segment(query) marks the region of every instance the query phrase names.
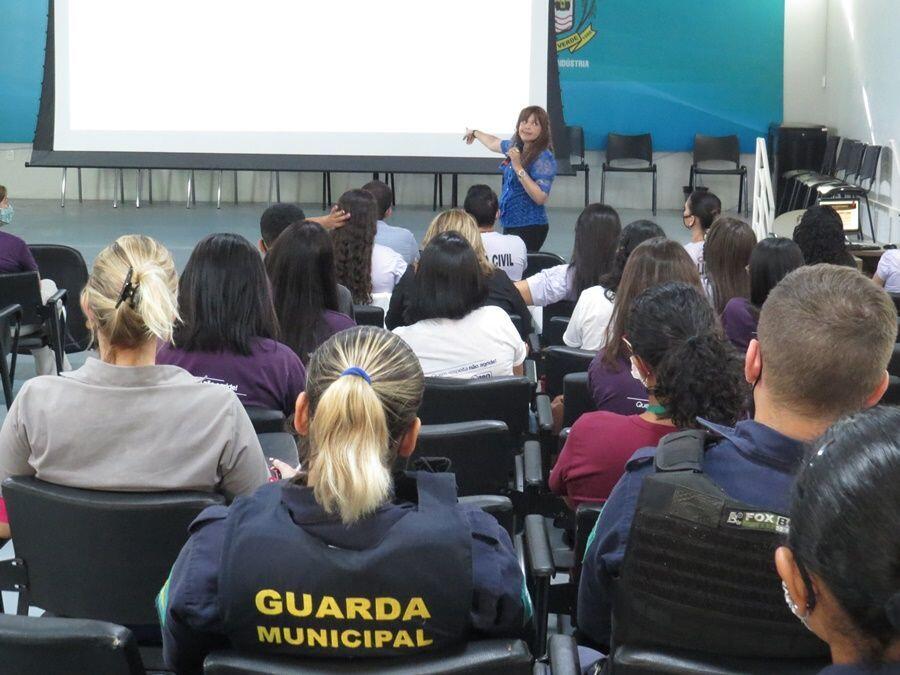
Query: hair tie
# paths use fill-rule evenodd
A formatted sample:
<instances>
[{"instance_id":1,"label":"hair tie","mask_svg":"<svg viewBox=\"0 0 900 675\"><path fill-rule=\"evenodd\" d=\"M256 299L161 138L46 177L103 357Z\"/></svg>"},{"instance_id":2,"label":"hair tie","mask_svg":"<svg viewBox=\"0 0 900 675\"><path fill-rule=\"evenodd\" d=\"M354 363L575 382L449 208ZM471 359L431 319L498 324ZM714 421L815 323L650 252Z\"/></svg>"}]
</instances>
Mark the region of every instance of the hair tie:
<instances>
[{"instance_id":1,"label":"hair tie","mask_svg":"<svg viewBox=\"0 0 900 675\"><path fill-rule=\"evenodd\" d=\"M349 375L355 376L359 377L363 379L370 385L372 384L371 378L365 370L359 367L355 366L351 366L346 369L341 373L341 377Z\"/></svg>"},{"instance_id":2,"label":"hair tie","mask_svg":"<svg viewBox=\"0 0 900 675\"><path fill-rule=\"evenodd\" d=\"M132 284L133 272L133 267L129 266L122 288L115 306L116 310L125 300L129 300L130 307L134 308L135 305L134 300L135 294L140 284Z\"/></svg>"},{"instance_id":3,"label":"hair tie","mask_svg":"<svg viewBox=\"0 0 900 675\"><path fill-rule=\"evenodd\" d=\"M900 631L900 591L894 593L884 606L885 611L889 622L894 629Z\"/></svg>"}]
</instances>

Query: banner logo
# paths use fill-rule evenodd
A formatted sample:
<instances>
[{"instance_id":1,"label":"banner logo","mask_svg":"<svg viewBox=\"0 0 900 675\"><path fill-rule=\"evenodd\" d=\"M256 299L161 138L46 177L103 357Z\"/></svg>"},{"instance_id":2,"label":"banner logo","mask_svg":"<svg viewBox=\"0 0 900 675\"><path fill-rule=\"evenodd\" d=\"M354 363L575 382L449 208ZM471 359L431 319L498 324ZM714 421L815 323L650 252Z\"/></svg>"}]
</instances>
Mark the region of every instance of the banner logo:
<instances>
[{"instance_id":1,"label":"banner logo","mask_svg":"<svg viewBox=\"0 0 900 675\"><path fill-rule=\"evenodd\" d=\"M558 53L567 52L573 54L581 49L597 35L592 23L595 17L597 0L555 0L555 28L557 37L556 46Z\"/></svg>"}]
</instances>

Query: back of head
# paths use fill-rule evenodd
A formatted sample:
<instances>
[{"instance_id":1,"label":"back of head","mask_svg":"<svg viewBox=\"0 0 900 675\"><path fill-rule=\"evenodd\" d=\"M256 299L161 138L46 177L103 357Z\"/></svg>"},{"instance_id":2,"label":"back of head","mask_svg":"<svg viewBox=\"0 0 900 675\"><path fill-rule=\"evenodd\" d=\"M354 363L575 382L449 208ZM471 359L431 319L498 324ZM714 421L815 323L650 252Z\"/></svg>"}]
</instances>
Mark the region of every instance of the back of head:
<instances>
[{"instance_id":1,"label":"back of head","mask_svg":"<svg viewBox=\"0 0 900 675\"><path fill-rule=\"evenodd\" d=\"M268 207L263 213L260 220L260 228L261 236L266 248L270 248L279 236L290 224L303 221L305 217L303 210L297 205L286 203L277 203Z\"/></svg>"},{"instance_id":2,"label":"back of head","mask_svg":"<svg viewBox=\"0 0 900 675\"><path fill-rule=\"evenodd\" d=\"M343 331L331 337L314 352L309 365L306 388L310 410L308 477L317 501L330 513L338 513L344 523L351 523L372 513L389 498L391 490L391 467L404 435L415 421L424 390L424 376L418 359L409 347L396 335L376 327L359 327ZM370 383L358 372L344 374L350 368L360 369Z\"/></svg>"},{"instance_id":3,"label":"back of head","mask_svg":"<svg viewBox=\"0 0 900 675\"><path fill-rule=\"evenodd\" d=\"M179 319L176 296L178 283L174 262L168 250L152 238L141 235L125 235L100 252L94 262L92 270L81 296L82 305L86 310L90 327L95 336L101 335L112 348L133 349L144 345L151 340L171 341L175 322Z\"/></svg>"},{"instance_id":4,"label":"back of head","mask_svg":"<svg viewBox=\"0 0 900 675\"><path fill-rule=\"evenodd\" d=\"M617 249L621 232L621 224L617 211L607 205L595 203L589 205L581 212L576 223L574 246L570 264L574 269L574 292L579 295L582 291L599 284L602 277L610 271Z\"/></svg>"},{"instance_id":5,"label":"back of head","mask_svg":"<svg viewBox=\"0 0 900 675\"><path fill-rule=\"evenodd\" d=\"M809 610L814 611L823 605L810 578L813 574L830 592L844 616L833 617L830 629L851 640L872 666L881 663L888 648L900 642L900 478L900 410L892 407L876 407L841 420L832 426L812 451L795 484L790 515L791 519L788 543L806 584Z\"/></svg>"},{"instance_id":6,"label":"back of head","mask_svg":"<svg viewBox=\"0 0 900 675\"><path fill-rule=\"evenodd\" d=\"M2 202L7 197L8 193L6 186L0 185L0 202Z\"/></svg>"},{"instance_id":7,"label":"back of head","mask_svg":"<svg viewBox=\"0 0 900 675\"><path fill-rule=\"evenodd\" d=\"M792 240L782 237L770 237L762 240L755 246L750 258L750 302L757 309L761 308L772 289L790 272L804 264L803 254L799 247Z\"/></svg>"},{"instance_id":8,"label":"back of head","mask_svg":"<svg viewBox=\"0 0 900 675\"><path fill-rule=\"evenodd\" d=\"M457 232L467 241L475 253L482 275L486 277L492 276L496 269L487 257L479 229L474 217L462 209L455 208L442 212L432 220L423 238L421 246L423 250L427 247L431 240L440 234L447 232Z\"/></svg>"},{"instance_id":9,"label":"back of head","mask_svg":"<svg viewBox=\"0 0 900 675\"><path fill-rule=\"evenodd\" d=\"M731 217L718 217L707 234L704 250L705 271L711 285L715 307L718 313L722 313L728 301L734 298L750 298L750 280L748 266L753 249L756 244L756 237L751 227L742 219Z\"/></svg>"},{"instance_id":10,"label":"back of head","mask_svg":"<svg viewBox=\"0 0 900 675\"><path fill-rule=\"evenodd\" d=\"M362 189L372 194L376 201L377 205L377 209L378 219L384 219L388 211L392 207L393 201L393 193L390 187L385 183L379 180L373 180L363 186Z\"/></svg>"},{"instance_id":11,"label":"back of head","mask_svg":"<svg viewBox=\"0 0 900 675\"><path fill-rule=\"evenodd\" d=\"M830 206L813 206L806 210L793 233L793 240L800 247L806 264L811 265L823 263L853 266L853 257L847 252L842 220L835 210Z\"/></svg>"},{"instance_id":12,"label":"back of head","mask_svg":"<svg viewBox=\"0 0 900 675\"><path fill-rule=\"evenodd\" d=\"M769 394L777 404L794 413L816 420L833 420L841 415L860 410L885 377L887 365L892 353L897 331L897 312L887 293L855 270L840 266L820 264L802 267L788 274L770 293L761 311L757 330L763 367L762 379Z\"/></svg>"},{"instance_id":13,"label":"back of head","mask_svg":"<svg viewBox=\"0 0 900 675\"><path fill-rule=\"evenodd\" d=\"M339 208L351 215L348 221L332 233L336 276L338 281L350 290L354 303L367 305L371 300L372 288L371 269L372 253L378 218L378 206L374 196L370 192L363 190L350 190L342 195L338 201Z\"/></svg>"},{"instance_id":14,"label":"back of head","mask_svg":"<svg viewBox=\"0 0 900 675\"><path fill-rule=\"evenodd\" d=\"M277 325L268 282L262 260L258 252L248 240L237 234L223 233L210 235L201 240L194 249L183 272L179 288L178 301L182 322L175 328L174 339L176 346L187 351L230 351L249 356L252 348L251 343L253 337L276 339Z\"/></svg>"},{"instance_id":15,"label":"back of head","mask_svg":"<svg viewBox=\"0 0 900 675\"><path fill-rule=\"evenodd\" d=\"M636 220L625 226L622 230L613 262L609 271L600 278L600 285L604 287L608 299L613 299L620 283L623 271L629 257L636 247L648 239L657 238L665 238L665 232L655 223L648 220Z\"/></svg>"},{"instance_id":16,"label":"back of head","mask_svg":"<svg viewBox=\"0 0 900 675\"><path fill-rule=\"evenodd\" d=\"M721 201L716 195L707 190L695 190L688 198L687 203L690 214L698 218L704 232L711 228L715 220L721 213Z\"/></svg>"},{"instance_id":17,"label":"back of head","mask_svg":"<svg viewBox=\"0 0 900 675\"><path fill-rule=\"evenodd\" d=\"M634 250L626 263L616 296L606 335L604 362L613 366L623 352L622 338L625 334L625 326L631 305L635 298L647 289L669 282L683 282L702 290L699 274L696 266L681 244L671 240L660 238L653 238L643 242Z\"/></svg>"},{"instance_id":18,"label":"back of head","mask_svg":"<svg viewBox=\"0 0 900 675\"><path fill-rule=\"evenodd\" d=\"M320 225L310 220L288 226L266 257L266 266L271 284L275 308L281 327L281 340L296 352L305 364L323 335L323 311L338 309L337 283L334 270L334 256L331 235Z\"/></svg>"},{"instance_id":19,"label":"back of head","mask_svg":"<svg viewBox=\"0 0 900 675\"><path fill-rule=\"evenodd\" d=\"M742 360L732 346L722 335L715 315L704 293L695 286L681 282L672 282L646 289L634 300L628 314L625 329L634 354L650 368L655 377L654 395L666 409L666 415L679 427L697 427L697 417L728 425L735 423L740 415L746 396Z\"/></svg>"},{"instance_id":20,"label":"back of head","mask_svg":"<svg viewBox=\"0 0 900 675\"><path fill-rule=\"evenodd\" d=\"M492 188L483 184L478 184L470 187L466 195L464 203L464 210L473 217L479 227L488 228L494 226L499 208L499 203L497 195Z\"/></svg>"},{"instance_id":21,"label":"back of head","mask_svg":"<svg viewBox=\"0 0 900 675\"><path fill-rule=\"evenodd\" d=\"M411 321L442 318L459 320L482 305L487 294L487 288L484 277L480 271L476 254L465 238L457 231L448 231L433 237L422 252L415 278L415 292L409 312Z\"/></svg>"}]
</instances>

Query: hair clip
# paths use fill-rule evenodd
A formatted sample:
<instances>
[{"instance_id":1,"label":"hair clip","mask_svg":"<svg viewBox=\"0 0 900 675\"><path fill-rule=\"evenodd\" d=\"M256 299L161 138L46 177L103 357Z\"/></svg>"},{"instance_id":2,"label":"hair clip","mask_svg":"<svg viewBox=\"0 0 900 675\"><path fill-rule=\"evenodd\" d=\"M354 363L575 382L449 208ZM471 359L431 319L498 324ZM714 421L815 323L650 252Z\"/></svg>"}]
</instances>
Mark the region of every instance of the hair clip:
<instances>
[{"instance_id":1,"label":"hair clip","mask_svg":"<svg viewBox=\"0 0 900 675\"><path fill-rule=\"evenodd\" d=\"M133 272L133 267L129 266L122 288L115 306L116 310L125 300L129 300L129 304L134 308L134 300L135 294L138 288L139 284L132 284Z\"/></svg>"}]
</instances>

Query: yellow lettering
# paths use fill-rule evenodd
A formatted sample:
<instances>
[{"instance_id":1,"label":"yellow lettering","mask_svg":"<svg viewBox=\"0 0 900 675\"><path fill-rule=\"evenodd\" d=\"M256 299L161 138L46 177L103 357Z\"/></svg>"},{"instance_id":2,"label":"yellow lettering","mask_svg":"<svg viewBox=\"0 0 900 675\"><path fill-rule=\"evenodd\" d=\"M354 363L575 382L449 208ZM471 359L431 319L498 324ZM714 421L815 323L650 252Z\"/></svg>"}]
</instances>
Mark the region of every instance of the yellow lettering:
<instances>
[{"instance_id":1,"label":"yellow lettering","mask_svg":"<svg viewBox=\"0 0 900 675\"><path fill-rule=\"evenodd\" d=\"M307 629L307 643L309 647L319 646L324 647L328 647L328 631L325 629L317 630L311 629Z\"/></svg>"},{"instance_id":2,"label":"yellow lettering","mask_svg":"<svg viewBox=\"0 0 900 675\"><path fill-rule=\"evenodd\" d=\"M306 593L302 594L303 604L302 609L298 610L296 606L295 595L292 591L285 594L285 599L288 613L298 617L305 617L310 615L312 610L312 599L310 595Z\"/></svg>"},{"instance_id":3,"label":"yellow lettering","mask_svg":"<svg viewBox=\"0 0 900 675\"><path fill-rule=\"evenodd\" d=\"M353 630L346 630L341 633L341 643L346 647L353 649L360 647L360 635L359 631ZM355 639L351 640L352 639L355 635Z\"/></svg>"},{"instance_id":4,"label":"yellow lettering","mask_svg":"<svg viewBox=\"0 0 900 675\"><path fill-rule=\"evenodd\" d=\"M358 614L360 618L372 621L371 609L371 602L365 598L350 597L346 599L346 619L356 619Z\"/></svg>"},{"instance_id":5,"label":"yellow lettering","mask_svg":"<svg viewBox=\"0 0 900 675\"><path fill-rule=\"evenodd\" d=\"M372 647L371 640L371 631L367 630L363 632L364 645L367 649Z\"/></svg>"},{"instance_id":6,"label":"yellow lettering","mask_svg":"<svg viewBox=\"0 0 900 675\"><path fill-rule=\"evenodd\" d=\"M376 598L375 601L376 613L375 611L376 620L380 621L395 620L399 618L401 611L401 607L399 602L392 598L386 597L384 598Z\"/></svg>"},{"instance_id":7,"label":"yellow lettering","mask_svg":"<svg viewBox=\"0 0 900 675\"><path fill-rule=\"evenodd\" d=\"M395 640L393 645L395 648L402 647L414 647L414 644L410 635L406 630L401 630L397 632Z\"/></svg>"},{"instance_id":8,"label":"yellow lettering","mask_svg":"<svg viewBox=\"0 0 900 675\"><path fill-rule=\"evenodd\" d=\"M416 632L416 646L421 647L429 646L433 644L433 640L425 638L425 631L422 629L418 629Z\"/></svg>"},{"instance_id":9,"label":"yellow lettering","mask_svg":"<svg viewBox=\"0 0 900 675\"><path fill-rule=\"evenodd\" d=\"M339 646L338 639L338 631L333 628L330 632L330 645L332 648L336 648Z\"/></svg>"},{"instance_id":10,"label":"yellow lettering","mask_svg":"<svg viewBox=\"0 0 900 675\"><path fill-rule=\"evenodd\" d=\"M282 613L283 609L280 595L277 591L270 589L262 589L256 594L255 601L256 607L259 612L266 615L276 615Z\"/></svg>"},{"instance_id":11,"label":"yellow lettering","mask_svg":"<svg viewBox=\"0 0 900 675\"><path fill-rule=\"evenodd\" d=\"M403 617L402 621L408 621L415 617L419 617L423 619L430 619L431 616L424 601L421 597L413 597L410 600Z\"/></svg>"},{"instance_id":12,"label":"yellow lettering","mask_svg":"<svg viewBox=\"0 0 900 675\"><path fill-rule=\"evenodd\" d=\"M291 631L293 629L285 627L283 630L284 638L287 643L296 646L303 645L304 628L294 628L294 635L292 638Z\"/></svg>"},{"instance_id":13,"label":"yellow lettering","mask_svg":"<svg viewBox=\"0 0 900 675\"><path fill-rule=\"evenodd\" d=\"M391 631L383 630L375 630L375 648L379 648L383 647L386 643L390 643L393 636Z\"/></svg>"},{"instance_id":14,"label":"yellow lettering","mask_svg":"<svg viewBox=\"0 0 900 675\"><path fill-rule=\"evenodd\" d=\"M264 642L272 644L281 644L281 635L278 628L269 628L262 626L258 626L258 638L259 642Z\"/></svg>"},{"instance_id":15,"label":"yellow lettering","mask_svg":"<svg viewBox=\"0 0 900 675\"><path fill-rule=\"evenodd\" d=\"M334 598L330 596L324 596L320 604L315 616L317 618L332 617L338 619L344 619L344 616Z\"/></svg>"}]
</instances>

